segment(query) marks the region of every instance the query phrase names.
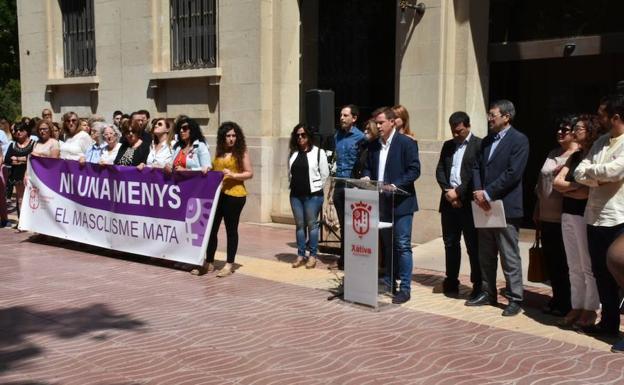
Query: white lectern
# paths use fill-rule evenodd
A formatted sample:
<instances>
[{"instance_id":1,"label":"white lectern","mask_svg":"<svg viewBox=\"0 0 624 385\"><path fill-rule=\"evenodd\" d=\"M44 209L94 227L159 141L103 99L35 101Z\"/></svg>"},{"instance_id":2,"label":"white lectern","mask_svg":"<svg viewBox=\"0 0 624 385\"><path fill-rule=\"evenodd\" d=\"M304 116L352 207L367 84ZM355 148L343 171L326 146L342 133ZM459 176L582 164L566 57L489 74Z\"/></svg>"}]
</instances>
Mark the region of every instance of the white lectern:
<instances>
[{"instance_id":1,"label":"white lectern","mask_svg":"<svg viewBox=\"0 0 624 385\"><path fill-rule=\"evenodd\" d=\"M380 222L380 194L391 194L390 204L393 204L395 194L403 195L408 193L400 189L388 190L383 182L356 179L340 178L335 178L336 181L345 185L345 228L341 230L344 238L344 300L378 308L378 270L379 242L379 230L385 228L392 228L393 216L391 222ZM394 265L393 256L385 256L389 259L387 264L391 271ZM392 270L390 276L394 276ZM394 211L389 207L390 212Z\"/></svg>"}]
</instances>

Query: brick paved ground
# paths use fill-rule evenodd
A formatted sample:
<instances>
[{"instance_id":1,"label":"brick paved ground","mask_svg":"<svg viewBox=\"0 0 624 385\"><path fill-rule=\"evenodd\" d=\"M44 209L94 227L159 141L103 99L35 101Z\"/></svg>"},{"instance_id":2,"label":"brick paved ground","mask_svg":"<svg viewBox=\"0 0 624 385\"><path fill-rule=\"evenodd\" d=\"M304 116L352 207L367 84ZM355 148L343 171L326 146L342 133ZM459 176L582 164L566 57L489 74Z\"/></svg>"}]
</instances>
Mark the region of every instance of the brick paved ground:
<instances>
[{"instance_id":1,"label":"brick paved ground","mask_svg":"<svg viewBox=\"0 0 624 385\"><path fill-rule=\"evenodd\" d=\"M314 270L291 269L289 263L294 257L292 229L243 224L237 273L221 280L212 275L196 277L156 260L117 253L0 228L0 384L356 384L624 384L624 355L609 353L609 343L554 327L555 319L541 314L536 308L546 300L547 289L528 287L527 312L512 319L500 317L501 308L465 308L462 299L449 298L431 292L441 281L441 272L415 269L412 301L402 306L390 305L386 297L379 312L338 301L327 301L328 290L336 285L336 275L321 264Z\"/></svg>"}]
</instances>

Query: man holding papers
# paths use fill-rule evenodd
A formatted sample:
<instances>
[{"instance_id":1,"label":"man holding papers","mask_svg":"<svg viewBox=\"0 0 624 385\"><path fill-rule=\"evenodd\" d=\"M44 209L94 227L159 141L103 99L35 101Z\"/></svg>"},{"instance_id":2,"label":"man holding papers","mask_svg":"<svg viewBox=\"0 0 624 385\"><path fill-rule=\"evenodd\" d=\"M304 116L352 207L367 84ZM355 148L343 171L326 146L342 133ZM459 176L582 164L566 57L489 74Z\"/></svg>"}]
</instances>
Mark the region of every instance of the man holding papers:
<instances>
[{"instance_id":1,"label":"man holding papers","mask_svg":"<svg viewBox=\"0 0 624 385\"><path fill-rule=\"evenodd\" d=\"M477 157L473 174L474 193L472 197L481 210L487 211L491 210L490 202L502 200L507 227L493 228L478 228L479 248L479 259L483 277L482 292L466 302L466 306L497 305L496 272L498 261L497 254L501 255L501 263L506 281L506 293L509 303L502 313L503 316L512 316L520 313L523 296L523 284L521 262L518 244L519 225L523 216L522 178L529 154L529 144L526 136L510 125L515 115L515 108L512 102L504 99L491 104L488 115L489 134L483 139L481 150Z\"/></svg>"}]
</instances>

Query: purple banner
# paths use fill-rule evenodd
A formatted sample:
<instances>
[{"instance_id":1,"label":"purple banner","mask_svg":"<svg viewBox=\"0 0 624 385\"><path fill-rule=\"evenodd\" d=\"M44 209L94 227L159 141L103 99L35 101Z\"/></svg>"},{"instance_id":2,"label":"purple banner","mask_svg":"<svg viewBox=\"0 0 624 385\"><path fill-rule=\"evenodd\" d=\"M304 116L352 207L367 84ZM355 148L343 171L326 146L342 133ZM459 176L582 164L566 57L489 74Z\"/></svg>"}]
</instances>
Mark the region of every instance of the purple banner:
<instances>
[{"instance_id":1,"label":"purple banner","mask_svg":"<svg viewBox=\"0 0 624 385\"><path fill-rule=\"evenodd\" d=\"M205 174L198 171L174 172L168 175L160 169L146 167L140 172L136 167L120 166L104 166L88 163L82 166L77 161L43 158L32 156L30 160L32 171L43 184L60 195L84 206L116 213L190 222L191 218L201 222L209 215L216 192L223 178L222 172L209 172Z\"/></svg>"}]
</instances>

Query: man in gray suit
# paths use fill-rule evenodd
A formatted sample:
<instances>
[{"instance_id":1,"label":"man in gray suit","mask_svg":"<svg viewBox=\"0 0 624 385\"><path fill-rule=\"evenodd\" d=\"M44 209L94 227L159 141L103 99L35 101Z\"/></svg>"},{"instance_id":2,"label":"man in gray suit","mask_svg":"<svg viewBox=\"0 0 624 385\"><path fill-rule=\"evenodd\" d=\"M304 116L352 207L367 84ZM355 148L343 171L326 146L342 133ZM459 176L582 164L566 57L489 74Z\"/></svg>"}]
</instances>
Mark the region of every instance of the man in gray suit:
<instances>
[{"instance_id":1,"label":"man in gray suit","mask_svg":"<svg viewBox=\"0 0 624 385\"><path fill-rule=\"evenodd\" d=\"M501 263L507 286L506 294L509 303L502 313L503 316L513 316L521 312L521 303L523 299L523 284L521 262L518 244L519 226L523 217L523 202L522 179L529 155L529 143L526 136L511 126L515 113L515 108L512 102L504 99L491 104L488 115L488 125L491 131L482 141L481 151L477 158L473 174L474 191L473 199L481 209L487 211L491 209L490 202L496 200L502 200L507 224L505 228L478 228L479 256L483 280L483 292L466 302L466 306L497 305L496 273L499 253L501 257Z\"/></svg>"}]
</instances>

